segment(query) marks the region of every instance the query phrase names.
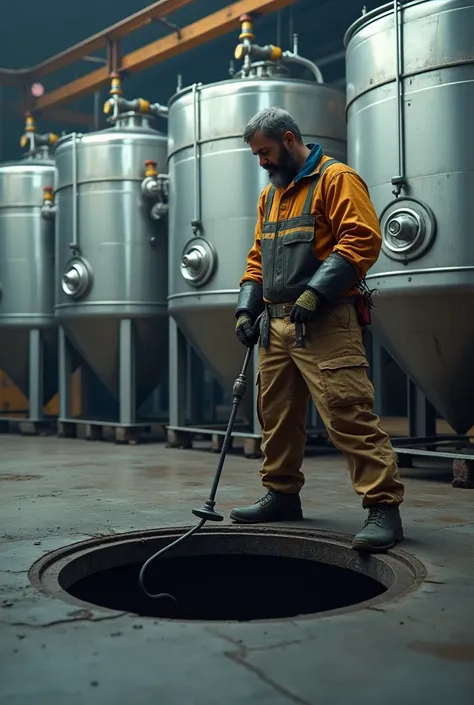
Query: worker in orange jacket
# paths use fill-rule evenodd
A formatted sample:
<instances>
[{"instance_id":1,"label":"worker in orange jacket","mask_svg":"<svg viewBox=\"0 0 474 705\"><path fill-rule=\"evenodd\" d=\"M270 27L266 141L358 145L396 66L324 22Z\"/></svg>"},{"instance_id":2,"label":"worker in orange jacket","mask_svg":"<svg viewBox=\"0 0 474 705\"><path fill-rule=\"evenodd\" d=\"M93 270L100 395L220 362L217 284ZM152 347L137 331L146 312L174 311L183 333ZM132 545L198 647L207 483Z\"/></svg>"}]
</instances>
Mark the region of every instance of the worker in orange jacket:
<instances>
[{"instance_id":1,"label":"worker in orange jacket","mask_svg":"<svg viewBox=\"0 0 474 705\"><path fill-rule=\"evenodd\" d=\"M378 220L365 183L353 169L323 154L320 144L305 144L298 126L290 114L279 108L265 108L249 121L243 136L271 180L260 196L254 244L249 253L236 308L236 333L241 342L250 347L258 341L253 325L261 312L258 376L258 415L262 430L263 465L259 474L268 494L251 506L232 509L231 518L240 523L298 520L302 518L300 493L305 481L301 469L304 455L308 401L311 395L335 447L343 453L349 467L353 487L369 513L363 527L353 540L353 549L373 552L386 550L404 538L399 510L404 491L390 439L373 410L374 389L367 375L368 364L362 337L370 300L362 284L367 271L377 260L382 243Z\"/></svg>"}]
</instances>

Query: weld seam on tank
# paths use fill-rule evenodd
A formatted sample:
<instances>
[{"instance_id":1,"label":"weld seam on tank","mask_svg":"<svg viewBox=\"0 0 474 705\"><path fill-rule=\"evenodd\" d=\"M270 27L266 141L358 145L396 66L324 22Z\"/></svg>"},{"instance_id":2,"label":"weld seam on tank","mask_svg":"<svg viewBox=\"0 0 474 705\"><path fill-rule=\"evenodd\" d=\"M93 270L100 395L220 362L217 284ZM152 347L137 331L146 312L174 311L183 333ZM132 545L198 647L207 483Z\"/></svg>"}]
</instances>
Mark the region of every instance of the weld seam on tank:
<instances>
[{"instance_id":1,"label":"weld seam on tank","mask_svg":"<svg viewBox=\"0 0 474 705\"><path fill-rule=\"evenodd\" d=\"M474 64L474 59L467 59L465 60L458 60L451 62L447 62L430 66L425 68L419 68L415 70L403 73L400 78L406 79L423 75L445 69L455 68L461 66ZM351 106L363 96L368 94L377 89L395 82L395 78L391 78L378 82L374 82L367 88L354 95L346 104L346 115Z\"/></svg>"},{"instance_id":2,"label":"weld seam on tank","mask_svg":"<svg viewBox=\"0 0 474 705\"><path fill-rule=\"evenodd\" d=\"M232 139L242 139L242 133L226 133L225 135L217 137L211 137L199 140L197 144L201 146L208 144L212 144ZM175 156L176 154L194 147L194 142L189 142L179 146L179 147L169 153L169 157ZM320 132L317 138L322 139L333 140L337 142L341 142L341 138L330 134L327 135ZM394 80L386 82L389 83ZM304 134L302 138L305 138ZM87 183L89 183L88 179Z\"/></svg>"},{"instance_id":3,"label":"weld seam on tank","mask_svg":"<svg viewBox=\"0 0 474 705\"><path fill-rule=\"evenodd\" d=\"M439 267L419 269L400 270L370 274L366 275L366 279L372 279L381 277L396 276L405 275L403 276L408 276L424 274L457 272L462 271L468 272L474 270L474 266L455 266L453 267Z\"/></svg>"}]
</instances>

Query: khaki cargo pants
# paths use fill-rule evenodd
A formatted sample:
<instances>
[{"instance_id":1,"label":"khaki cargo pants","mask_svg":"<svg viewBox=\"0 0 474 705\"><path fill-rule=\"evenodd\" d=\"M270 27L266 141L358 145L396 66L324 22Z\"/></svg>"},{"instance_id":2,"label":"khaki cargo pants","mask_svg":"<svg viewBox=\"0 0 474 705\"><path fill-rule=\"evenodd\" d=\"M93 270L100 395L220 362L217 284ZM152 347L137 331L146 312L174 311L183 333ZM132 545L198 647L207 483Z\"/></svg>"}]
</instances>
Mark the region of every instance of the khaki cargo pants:
<instances>
[{"instance_id":1,"label":"khaki cargo pants","mask_svg":"<svg viewBox=\"0 0 474 705\"><path fill-rule=\"evenodd\" d=\"M344 456L348 465L354 490L360 496L364 507L377 503L399 504L403 501L404 487L400 479L396 459L389 436L382 428L378 416L373 412L374 388L367 375L368 364L362 338L362 330L353 304L341 303L334 307L321 310L316 319L306 326L305 347L296 347L295 326L288 317L270 319L270 332L268 346L259 348L257 412L262 430L263 465L260 471L263 485L283 493L297 493L304 484L305 478L301 471L306 441L306 424L308 405L311 396L333 444Z\"/></svg>"}]
</instances>

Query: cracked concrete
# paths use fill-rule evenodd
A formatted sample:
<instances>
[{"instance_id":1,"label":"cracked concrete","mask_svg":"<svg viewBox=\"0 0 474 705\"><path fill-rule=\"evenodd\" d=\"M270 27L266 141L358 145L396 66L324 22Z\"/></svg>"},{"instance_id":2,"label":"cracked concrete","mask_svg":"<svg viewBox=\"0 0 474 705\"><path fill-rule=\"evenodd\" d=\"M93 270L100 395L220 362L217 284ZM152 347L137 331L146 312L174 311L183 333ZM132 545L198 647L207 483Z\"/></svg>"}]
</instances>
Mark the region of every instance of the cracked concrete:
<instances>
[{"instance_id":1,"label":"cracked concrete","mask_svg":"<svg viewBox=\"0 0 474 705\"><path fill-rule=\"evenodd\" d=\"M92 606L80 608L39 592L28 581L28 570L34 561L53 550L91 537L194 523L190 510L206 498L218 456L209 453L166 449L162 444L123 446L64 439L0 436L0 705L52 705L146 705L158 701L171 705L373 705L383 699L384 704L471 705L474 688L474 629L473 586L474 492L451 488L445 467L403 470L407 490L403 513L407 540L399 547L421 560L429 574L417 590L393 602L342 615L253 623L223 623L173 622L122 613L107 615ZM302 494L307 526L353 535L365 518L340 456L309 457L305 463L307 483ZM233 506L253 501L259 494L258 463L234 454L227 459L217 505L226 515Z\"/></svg>"}]
</instances>

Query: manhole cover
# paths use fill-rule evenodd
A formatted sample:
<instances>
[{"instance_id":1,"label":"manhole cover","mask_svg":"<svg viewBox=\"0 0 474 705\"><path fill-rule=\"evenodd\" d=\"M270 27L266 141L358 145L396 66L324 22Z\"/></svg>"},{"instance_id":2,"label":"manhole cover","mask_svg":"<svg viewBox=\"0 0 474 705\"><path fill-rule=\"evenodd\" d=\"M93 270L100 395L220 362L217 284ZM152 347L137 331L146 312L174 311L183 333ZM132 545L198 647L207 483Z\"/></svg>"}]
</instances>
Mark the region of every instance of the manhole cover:
<instances>
[{"instance_id":1,"label":"manhole cover","mask_svg":"<svg viewBox=\"0 0 474 705\"><path fill-rule=\"evenodd\" d=\"M139 588L138 575L141 567L150 555L179 537L187 528L120 535L81 542L46 555L33 565L30 571L30 580L36 586L49 594L83 607L98 606L103 609L125 611L143 616L190 620L264 620L343 612L394 599L414 588L425 576L424 568L417 560L398 550L378 555L363 555L351 550L348 538L327 533L270 527L230 527L204 529L156 560L147 570L145 580L148 591L171 593L179 602L179 610L168 600L154 600L146 597Z\"/></svg>"}]
</instances>

